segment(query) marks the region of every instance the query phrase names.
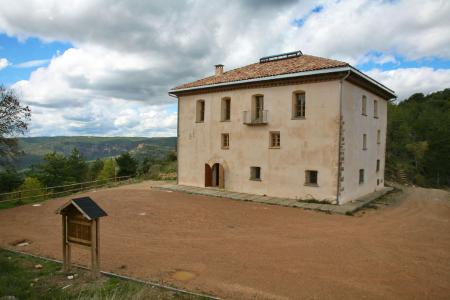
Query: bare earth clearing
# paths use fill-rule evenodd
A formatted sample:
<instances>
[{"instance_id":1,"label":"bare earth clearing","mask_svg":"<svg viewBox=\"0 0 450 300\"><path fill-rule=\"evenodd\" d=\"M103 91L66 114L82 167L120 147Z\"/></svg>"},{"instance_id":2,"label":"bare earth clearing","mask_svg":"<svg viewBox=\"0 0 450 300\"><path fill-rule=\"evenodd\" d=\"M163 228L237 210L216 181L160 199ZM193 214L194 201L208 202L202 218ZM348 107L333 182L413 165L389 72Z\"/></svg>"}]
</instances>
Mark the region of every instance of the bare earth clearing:
<instances>
[{"instance_id":1,"label":"bare earth clearing","mask_svg":"<svg viewBox=\"0 0 450 300\"><path fill-rule=\"evenodd\" d=\"M352 217L340 215L332 215L311 211L172 192L151 190L148 182L87 193L110 214L101 222L101 240L102 270L168 283L179 287L213 294L230 299L410 299L450 299L450 194L442 190L407 188L395 204ZM61 219L54 211L69 198L44 202L41 207L25 206L0 211L0 245L49 257L61 259ZM76 250L73 255L75 262L87 264L89 256L87 251ZM13 247L14 241L29 239L32 244L22 247Z\"/></svg>"}]
</instances>

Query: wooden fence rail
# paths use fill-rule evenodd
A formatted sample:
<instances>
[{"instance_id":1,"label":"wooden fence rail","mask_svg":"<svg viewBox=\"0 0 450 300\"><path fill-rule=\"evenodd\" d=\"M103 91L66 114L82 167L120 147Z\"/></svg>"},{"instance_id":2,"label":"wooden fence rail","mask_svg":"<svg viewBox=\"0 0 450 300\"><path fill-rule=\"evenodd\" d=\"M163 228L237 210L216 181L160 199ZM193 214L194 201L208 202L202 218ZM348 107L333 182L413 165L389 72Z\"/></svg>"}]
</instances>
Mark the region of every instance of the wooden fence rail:
<instances>
[{"instance_id":1,"label":"wooden fence rail","mask_svg":"<svg viewBox=\"0 0 450 300\"><path fill-rule=\"evenodd\" d=\"M120 184L124 182L130 183L133 177L129 176L122 176L118 177L114 177L106 179L76 183L64 185L49 187L45 187L36 189L22 190L6 193L0 193L0 203L14 201L25 201L44 200L46 199L60 197L86 190L103 187L112 184Z\"/></svg>"}]
</instances>

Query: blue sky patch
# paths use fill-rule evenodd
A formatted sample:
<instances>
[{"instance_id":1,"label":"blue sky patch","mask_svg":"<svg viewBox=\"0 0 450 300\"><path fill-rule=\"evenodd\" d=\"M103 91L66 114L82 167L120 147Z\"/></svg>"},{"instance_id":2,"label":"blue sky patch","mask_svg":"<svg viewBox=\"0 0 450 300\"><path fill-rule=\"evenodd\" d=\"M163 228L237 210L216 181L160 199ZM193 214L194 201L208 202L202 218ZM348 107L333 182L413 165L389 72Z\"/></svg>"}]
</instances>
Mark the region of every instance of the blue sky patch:
<instances>
[{"instance_id":1,"label":"blue sky patch","mask_svg":"<svg viewBox=\"0 0 450 300\"><path fill-rule=\"evenodd\" d=\"M71 43L55 42L46 43L37 38L29 38L24 41L20 41L14 37L10 37L4 34L0 34L0 58L5 58L12 64L0 71L0 84L10 85L20 80L28 79L32 71L36 70L39 67L46 66L53 56L63 52L72 47Z\"/></svg>"},{"instance_id":2,"label":"blue sky patch","mask_svg":"<svg viewBox=\"0 0 450 300\"><path fill-rule=\"evenodd\" d=\"M298 18L294 20L294 25L300 27L302 27L310 16L314 14L318 14L319 13L324 9L323 5L320 5L316 6L312 9L304 16L302 18Z\"/></svg>"},{"instance_id":3,"label":"blue sky patch","mask_svg":"<svg viewBox=\"0 0 450 300\"><path fill-rule=\"evenodd\" d=\"M362 71L368 71L372 69L379 69L385 71L392 70L400 68L412 68L429 67L435 69L450 69L450 60L437 57L433 57L423 58L415 60L409 60L402 56L393 52L387 53L376 51L372 51L367 54L368 60L355 66Z\"/></svg>"}]
</instances>

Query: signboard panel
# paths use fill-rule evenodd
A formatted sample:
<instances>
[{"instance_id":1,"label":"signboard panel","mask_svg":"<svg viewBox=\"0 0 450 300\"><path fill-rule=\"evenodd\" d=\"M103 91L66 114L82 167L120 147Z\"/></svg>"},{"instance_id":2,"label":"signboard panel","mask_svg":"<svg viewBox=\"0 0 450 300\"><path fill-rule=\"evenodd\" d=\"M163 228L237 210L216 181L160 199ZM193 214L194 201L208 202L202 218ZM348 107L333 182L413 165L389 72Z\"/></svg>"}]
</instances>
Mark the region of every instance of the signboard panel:
<instances>
[{"instance_id":1,"label":"signboard panel","mask_svg":"<svg viewBox=\"0 0 450 300\"><path fill-rule=\"evenodd\" d=\"M86 221L78 218L69 218L68 221L68 242L89 246L91 243L92 238L91 235L91 222Z\"/></svg>"}]
</instances>

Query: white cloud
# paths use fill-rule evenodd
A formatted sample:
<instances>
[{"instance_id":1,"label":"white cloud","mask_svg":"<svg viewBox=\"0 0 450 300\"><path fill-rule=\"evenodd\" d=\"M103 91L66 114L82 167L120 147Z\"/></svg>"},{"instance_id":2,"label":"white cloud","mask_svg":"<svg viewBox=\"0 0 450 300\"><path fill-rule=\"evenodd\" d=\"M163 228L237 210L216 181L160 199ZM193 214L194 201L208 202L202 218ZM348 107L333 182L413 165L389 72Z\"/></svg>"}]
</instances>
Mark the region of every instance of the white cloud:
<instances>
[{"instance_id":1,"label":"white cloud","mask_svg":"<svg viewBox=\"0 0 450 300\"><path fill-rule=\"evenodd\" d=\"M340 59L353 63L373 62L377 64L398 63L395 54L410 59L429 57L450 58L450 1L372 1L348 0L344 1L324 0L320 13L310 13L318 2L289 0L279 1L198 1L139 1L80 0L69 5L64 1L20 0L14 1L0 0L0 31L24 39L33 35L45 41L57 40L70 42L74 47L52 58L48 65L33 72L29 79L18 82L14 85L33 110L32 135L62 133L69 134L126 134L153 135L174 134L176 118L172 100L167 94L167 90L176 85L213 74L213 64L224 63L226 69L254 62L261 56L299 49L306 53ZM415 72L400 70L404 81L397 81L386 72L375 70L369 73L402 95L421 87L427 90L448 87L445 70L431 70L433 81L425 78L419 86L407 84L418 80ZM295 26L294 20L304 18L302 27Z\"/></svg>"},{"instance_id":2,"label":"white cloud","mask_svg":"<svg viewBox=\"0 0 450 300\"><path fill-rule=\"evenodd\" d=\"M32 60L23 62L18 64L14 64L14 67L19 68L29 68L38 67L42 66L46 64L51 60L49 59L42 59L40 60Z\"/></svg>"},{"instance_id":3,"label":"white cloud","mask_svg":"<svg viewBox=\"0 0 450 300\"><path fill-rule=\"evenodd\" d=\"M396 91L399 101L403 100L410 96L411 94L421 92L426 94L441 89L450 87L450 69L435 69L427 67L423 67L419 68L402 68L386 71L384 71L377 69L367 72L368 75L381 82Z\"/></svg>"},{"instance_id":4,"label":"white cloud","mask_svg":"<svg viewBox=\"0 0 450 300\"><path fill-rule=\"evenodd\" d=\"M369 53L363 57L359 60L359 63L362 64L372 62L378 65L381 65L389 63L399 64L398 60L396 58L393 54L383 53Z\"/></svg>"},{"instance_id":5,"label":"white cloud","mask_svg":"<svg viewBox=\"0 0 450 300\"><path fill-rule=\"evenodd\" d=\"M295 41L295 46L311 53L344 59L354 64L365 57L368 51L374 51L389 52L394 51L409 59L416 59L426 57L435 57L450 58L450 5L450 1L421 1L417 0L399 1L370 1L348 0L346 1L332 1L325 4L320 14L311 15L300 29L291 29L290 34L293 40L286 40L287 44Z\"/></svg>"},{"instance_id":6,"label":"white cloud","mask_svg":"<svg viewBox=\"0 0 450 300\"><path fill-rule=\"evenodd\" d=\"M165 84L160 92L154 84L160 79L156 78L154 72L161 65L150 58L142 60L142 56L131 54L122 53L98 47L89 47L84 49L71 48L59 56L54 57L46 68L40 68L32 73L30 79L17 82L13 86L20 94L26 103L32 107L33 114L30 135L75 135L86 134L90 135L153 136L176 135L176 114L173 109L173 105L168 105L167 86Z\"/></svg>"},{"instance_id":7,"label":"white cloud","mask_svg":"<svg viewBox=\"0 0 450 300\"><path fill-rule=\"evenodd\" d=\"M10 65L9 61L5 58L0 58L0 70L5 68L9 66Z\"/></svg>"},{"instance_id":8,"label":"white cloud","mask_svg":"<svg viewBox=\"0 0 450 300\"><path fill-rule=\"evenodd\" d=\"M61 135L82 135L105 136L172 136L176 135L176 112L171 109L171 106L167 105L152 106L136 105L131 106L127 103L120 100L96 100L79 107L71 107L51 108L35 107L32 112L32 124L38 124L32 126L30 132L31 136L50 135L54 136Z\"/></svg>"}]
</instances>

